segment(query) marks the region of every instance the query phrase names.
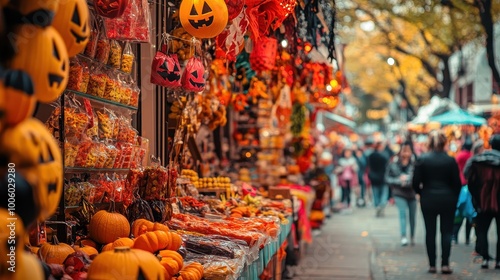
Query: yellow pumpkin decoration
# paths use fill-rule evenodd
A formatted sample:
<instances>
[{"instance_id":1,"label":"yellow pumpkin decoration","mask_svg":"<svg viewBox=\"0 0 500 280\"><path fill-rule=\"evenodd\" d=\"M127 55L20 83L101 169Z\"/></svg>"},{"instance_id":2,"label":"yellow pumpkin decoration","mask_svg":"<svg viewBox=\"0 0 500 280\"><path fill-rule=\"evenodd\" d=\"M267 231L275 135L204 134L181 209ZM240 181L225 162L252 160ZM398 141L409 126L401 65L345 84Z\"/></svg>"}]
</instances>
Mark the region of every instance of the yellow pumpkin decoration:
<instances>
[{"instance_id":1,"label":"yellow pumpkin decoration","mask_svg":"<svg viewBox=\"0 0 500 280\"><path fill-rule=\"evenodd\" d=\"M0 258L0 279L23 280L27 279L34 280L41 280L45 279L43 268L37 257L24 250L24 237L26 233L21 219L18 215L12 216L7 209L0 208L0 243L4 246L1 251Z\"/></svg>"},{"instance_id":2,"label":"yellow pumpkin decoration","mask_svg":"<svg viewBox=\"0 0 500 280\"><path fill-rule=\"evenodd\" d=\"M43 123L36 119L32 118L24 121L14 127L6 128L0 139L0 153L8 158L8 161L15 164L16 168L16 172L20 173L31 186L33 194L33 200L37 210L37 216L39 221L43 221L53 215L58 206L62 191L63 184L62 159L60 151L56 141Z\"/></svg>"},{"instance_id":3,"label":"yellow pumpkin decoration","mask_svg":"<svg viewBox=\"0 0 500 280\"><path fill-rule=\"evenodd\" d=\"M60 2L59 7L54 19L52 26L58 31L65 43L69 57L72 57L84 50L87 44L90 35L89 16L89 12L87 4L85 0L65 0Z\"/></svg>"},{"instance_id":4,"label":"yellow pumpkin decoration","mask_svg":"<svg viewBox=\"0 0 500 280\"><path fill-rule=\"evenodd\" d=\"M213 38L220 34L226 27L228 23L228 9L224 0L182 0L179 11L179 18L182 25L185 30L194 37L203 38Z\"/></svg>"},{"instance_id":5,"label":"yellow pumpkin decoration","mask_svg":"<svg viewBox=\"0 0 500 280\"><path fill-rule=\"evenodd\" d=\"M38 252L40 259L46 263L51 264L63 264L66 258L71 254L76 251L69 245L64 243L60 243L55 235L53 237L53 244L47 243L42 244Z\"/></svg>"},{"instance_id":6,"label":"yellow pumpkin decoration","mask_svg":"<svg viewBox=\"0 0 500 280\"><path fill-rule=\"evenodd\" d=\"M31 78L28 74L22 71L13 70L15 71L6 71L4 85L5 83L5 95L4 99L6 104L10 104L5 109L5 121L7 125L15 125L32 116L36 104L36 100L34 96L34 90Z\"/></svg>"},{"instance_id":7,"label":"yellow pumpkin decoration","mask_svg":"<svg viewBox=\"0 0 500 280\"><path fill-rule=\"evenodd\" d=\"M153 254L143 251L143 250L131 249L127 247L119 247L111 251L104 252L96 256L88 270L88 280L99 280L103 279L110 280L138 279L155 280L165 280L164 272L165 270L162 266L157 258Z\"/></svg>"},{"instance_id":8,"label":"yellow pumpkin decoration","mask_svg":"<svg viewBox=\"0 0 500 280\"><path fill-rule=\"evenodd\" d=\"M130 225L126 217L118 213L110 212L104 210L99 211L91 218L89 226L89 233L91 238L97 242L101 244L107 244L113 242L119 238L124 237L128 237L130 234Z\"/></svg>"},{"instance_id":9,"label":"yellow pumpkin decoration","mask_svg":"<svg viewBox=\"0 0 500 280\"><path fill-rule=\"evenodd\" d=\"M37 27L30 25L23 25L16 29L14 37L17 52L11 62L10 67L12 69L25 71L31 76L34 86L35 97L41 102L50 103L57 99L62 93L66 87L68 81L69 69L69 60L67 51L63 40L57 31L51 26L45 28Z\"/></svg>"}]
</instances>

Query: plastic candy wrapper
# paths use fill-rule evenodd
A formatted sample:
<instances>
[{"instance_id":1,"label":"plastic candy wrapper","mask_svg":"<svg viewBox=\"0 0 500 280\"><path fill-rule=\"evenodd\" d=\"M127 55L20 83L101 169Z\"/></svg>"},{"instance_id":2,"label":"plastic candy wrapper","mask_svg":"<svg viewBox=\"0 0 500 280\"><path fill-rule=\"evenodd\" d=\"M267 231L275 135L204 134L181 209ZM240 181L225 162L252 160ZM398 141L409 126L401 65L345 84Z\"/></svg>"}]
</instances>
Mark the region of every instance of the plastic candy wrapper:
<instances>
[{"instance_id":1,"label":"plastic candy wrapper","mask_svg":"<svg viewBox=\"0 0 500 280\"><path fill-rule=\"evenodd\" d=\"M83 66L77 57L74 57L70 59L70 66L68 80L67 89L76 91L80 91L83 81L83 74L84 68Z\"/></svg>"},{"instance_id":2,"label":"plastic candy wrapper","mask_svg":"<svg viewBox=\"0 0 500 280\"><path fill-rule=\"evenodd\" d=\"M132 69L135 58L130 42L127 41L125 44L122 55L121 70L122 71L129 74L132 72Z\"/></svg>"},{"instance_id":3,"label":"plastic candy wrapper","mask_svg":"<svg viewBox=\"0 0 500 280\"><path fill-rule=\"evenodd\" d=\"M120 153L121 159L120 157L121 162L121 166L116 168L130 168L131 166L131 161L133 160L134 152L134 145L133 145L129 143L124 143L120 142L118 143L117 144L117 148L120 149Z\"/></svg>"},{"instance_id":4,"label":"plastic candy wrapper","mask_svg":"<svg viewBox=\"0 0 500 280\"><path fill-rule=\"evenodd\" d=\"M109 143L105 146L105 147L107 155L106 162L105 160L104 168L111 169L114 167L114 164L118 154L118 149L113 145Z\"/></svg>"},{"instance_id":5,"label":"plastic candy wrapper","mask_svg":"<svg viewBox=\"0 0 500 280\"><path fill-rule=\"evenodd\" d=\"M93 149L96 153L96 161L94 167L97 168L104 168L106 162L108 157L106 146L105 144L95 142L97 143L94 143Z\"/></svg>"},{"instance_id":6,"label":"plastic candy wrapper","mask_svg":"<svg viewBox=\"0 0 500 280\"><path fill-rule=\"evenodd\" d=\"M108 61L108 65L116 69L121 69L122 48L122 47L119 42L115 40L111 40L110 43L110 52Z\"/></svg>"},{"instance_id":7,"label":"plastic candy wrapper","mask_svg":"<svg viewBox=\"0 0 500 280\"><path fill-rule=\"evenodd\" d=\"M79 148L79 146L77 142L76 141L66 140L64 144L64 166L67 167L73 167L75 166L75 162Z\"/></svg>"},{"instance_id":8,"label":"plastic candy wrapper","mask_svg":"<svg viewBox=\"0 0 500 280\"><path fill-rule=\"evenodd\" d=\"M154 221L157 222L162 223L166 221L167 217L166 209L164 201L156 200L152 200L154 201L149 201L149 204L152 210Z\"/></svg>"},{"instance_id":9,"label":"plastic candy wrapper","mask_svg":"<svg viewBox=\"0 0 500 280\"><path fill-rule=\"evenodd\" d=\"M164 200L167 198L168 170L164 167L157 163L152 166L146 168L144 173L145 173L144 179L146 180L146 184L141 184L141 188L142 187L146 188L140 192L144 193L144 199L149 201L152 200Z\"/></svg>"},{"instance_id":10,"label":"plastic candy wrapper","mask_svg":"<svg viewBox=\"0 0 500 280\"><path fill-rule=\"evenodd\" d=\"M99 135L99 130L97 114L94 110L92 113L93 117L92 115L93 122L92 120L92 125L89 125L89 127L86 132L86 136L91 139L94 140L98 139Z\"/></svg>"},{"instance_id":11,"label":"plastic candy wrapper","mask_svg":"<svg viewBox=\"0 0 500 280\"><path fill-rule=\"evenodd\" d=\"M90 167L88 166L87 165L87 158L89 154L92 147L93 142L87 139L79 143L77 155L76 155L74 167Z\"/></svg>"},{"instance_id":12,"label":"plastic candy wrapper","mask_svg":"<svg viewBox=\"0 0 500 280\"><path fill-rule=\"evenodd\" d=\"M97 47L96 51L95 60L103 64L107 64L109 59L110 49L111 48L110 41L106 37L105 33L101 30L99 34L99 37L97 43Z\"/></svg>"},{"instance_id":13,"label":"plastic candy wrapper","mask_svg":"<svg viewBox=\"0 0 500 280\"><path fill-rule=\"evenodd\" d=\"M237 280L243 270L245 263L243 260L237 259L231 259L218 256L210 255L201 255L195 254L188 252L185 259L186 263L193 262L198 262L203 265L204 269L203 279L208 280Z\"/></svg>"},{"instance_id":14,"label":"plastic candy wrapper","mask_svg":"<svg viewBox=\"0 0 500 280\"><path fill-rule=\"evenodd\" d=\"M131 123L132 119L131 120L131 116L126 116L124 115L117 119L117 120L115 124L118 126L119 131L117 137L117 141L133 144L137 143L137 136L138 132L133 127Z\"/></svg>"},{"instance_id":15,"label":"plastic candy wrapper","mask_svg":"<svg viewBox=\"0 0 500 280\"><path fill-rule=\"evenodd\" d=\"M90 33L89 40L84 51L84 55L91 58L94 58L96 53L97 43L99 36L99 23L98 19L95 15L93 8L89 7L89 19Z\"/></svg>"},{"instance_id":16,"label":"plastic candy wrapper","mask_svg":"<svg viewBox=\"0 0 500 280\"><path fill-rule=\"evenodd\" d=\"M140 193L139 192L141 183L145 182L144 177L145 175L143 170L141 169L130 169L127 175L126 181L126 185L128 189L130 189L133 193L137 193L136 192L140 195L142 194Z\"/></svg>"},{"instance_id":17,"label":"plastic candy wrapper","mask_svg":"<svg viewBox=\"0 0 500 280\"><path fill-rule=\"evenodd\" d=\"M137 84L136 85L135 83L131 85L131 96L129 105L137 108L139 105L139 101L140 89Z\"/></svg>"},{"instance_id":18,"label":"plastic candy wrapper","mask_svg":"<svg viewBox=\"0 0 500 280\"><path fill-rule=\"evenodd\" d=\"M132 88L126 80L125 81L121 81L122 91L122 93L120 103L124 104L125 105L129 105L132 97Z\"/></svg>"},{"instance_id":19,"label":"plastic candy wrapper","mask_svg":"<svg viewBox=\"0 0 500 280\"><path fill-rule=\"evenodd\" d=\"M99 138L102 139L114 139L114 132L116 120L117 119L115 114L110 110L105 108L104 110L100 110L96 112L98 121L99 129Z\"/></svg>"},{"instance_id":20,"label":"plastic candy wrapper","mask_svg":"<svg viewBox=\"0 0 500 280\"><path fill-rule=\"evenodd\" d=\"M129 4L121 17L113 19L105 19L105 24L108 38L126 41L132 41L148 43L150 42L150 26L151 22L149 5L147 0L130 0Z\"/></svg>"},{"instance_id":21,"label":"plastic candy wrapper","mask_svg":"<svg viewBox=\"0 0 500 280\"><path fill-rule=\"evenodd\" d=\"M179 200L180 208L183 213L189 213L200 214L210 212L210 209L208 205L203 202L199 201L193 197L187 196L183 196L185 197L180 197Z\"/></svg>"},{"instance_id":22,"label":"plastic candy wrapper","mask_svg":"<svg viewBox=\"0 0 500 280\"><path fill-rule=\"evenodd\" d=\"M68 103L64 109L65 126L64 124L65 132L65 139L76 140L80 140L84 136L85 132L88 127L90 120L88 115L84 110L74 103L68 101ZM51 133L59 140L59 122L61 114L61 107L56 107L53 111L51 115L48 119L46 125Z\"/></svg>"},{"instance_id":23,"label":"plastic candy wrapper","mask_svg":"<svg viewBox=\"0 0 500 280\"><path fill-rule=\"evenodd\" d=\"M90 79L90 71L89 67L88 62L84 61L79 62L81 63L83 69L82 78L82 82L80 86L79 91L83 93L87 93L89 81Z\"/></svg>"},{"instance_id":24,"label":"plastic candy wrapper","mask_svg":"<svg viewBox=\"0 0 500 280\"><path fill-rule=\"evenodd\" d=\"M281 229L281 221L276 217L263 217L241 218L234 218L230 217L225 219L234 222L243 226L248 229L260 232L263 232L270 237L269 241L276 241L279 236Z\"/></svg>"},{"instance_id":25,"label":"plastic candy wrapper","mask_svg":"<svg viewBox=\"0 0 500 280\"><path fill-rule=\"evenodd\" d=\"M122 147L121 147L118 142L116 146L117 152L114 164L113 163L113 168L122 168L123 162L123 156Z\"/></svg>"},{"instance_id":26,"label":"plastic candy wrapper","mask_svg":"<svg viewBox=\"0 0 500 280\"><path fill-rule=\"evenodd\" d=\"M120 97L118 76L117 75L114 71L109 70L107 73L107 77L106 84L103 97L104 98L108 100L116 102L120 102L121 97Z\"/></svg>"},{"instance_id":27,"label":"plastic candy wrapper","mask_svg":"<svg viewBox=\"0 0 500 280\"><path fill-rule=\"evenodd\" d=\"M117 95L116 102L118 102L127 105L130 103L131 94L132 94L131 90L127 91L127 88L131 87L128 84L127 80L131 80L129 76L123 73L118 73L117 76L117 85L116 83L117 89Z\"/></svg>"},{"instance_id":28,"label":"plastic candy wrapper","mask_svg":"<svg viewBox=\"0 0 500 280\"><path fill-rule=\"evenodd\" d=\"M144 200L139 197L136 197L135 201L128 207L128 220L132 223L136 220L142 218L151 221L155 220L150 206L147 201Z\"/></svg>"},{"instance_id":29,"label":"plastic candy wrapper","mask_svg":"<svg viewBox=\"0 0 500 280\"><path fill-rule=\"evenodd\" d=\"M235 259L245 260L248 253L249 249L246 245L242 246L232 241L218 239L211 236L198 236L183 234L182 237L184 244L185 248L189 251L197 254L206 255L215 255L231 259Z\"/></svg>"},{"instance_id":30,"label":"plastic candy wrapper","mask_svg":"<svg viewBox=\"0 0 500 280\"><path fill-rule=\"evenodd\" d=\"M80 189L77 183L73 179L69 182L65 180L64 189L64 194L65 206L78 206L83 196L83 190Z\"/></svg>"},{"instance_id":31,"label":"plastic candy wrapper","mask_svg":"<svg viewBox=\"0 0 500 280\"><path fill-rule=\"evenodd\" d=\"M138 145L144 150L144 154L140 153L142 154L140 156L142 161L141 163L142 166L146 166L148 165L149 151L149 139L139 136L137 139Z\"/></svg>"},{"instance_id":32,"label":"plastic candy wrapper","mask_svg":"<svg viewBox=\"0 0 500 280\"><path fill-rule=\"evenodd\" d=\"M90 72L89 81L87 89L87 93L94 96L100 97L104 97L104 94L108 77L107 76L97 64L95 64L90 67Z\"/></svg>"},{"instance_id":33,"label":"plastic candy wrapper","mask_svg":"<svg viewBox=\"0 0 500 280\"><path fill-rule=\"evenodd\" d=\"M168 166L168 177L167 194L169 198L171 197L175 197L177 193L177 183L178 175L177 166L172 164Z\"/></svg>"}]
</instances>

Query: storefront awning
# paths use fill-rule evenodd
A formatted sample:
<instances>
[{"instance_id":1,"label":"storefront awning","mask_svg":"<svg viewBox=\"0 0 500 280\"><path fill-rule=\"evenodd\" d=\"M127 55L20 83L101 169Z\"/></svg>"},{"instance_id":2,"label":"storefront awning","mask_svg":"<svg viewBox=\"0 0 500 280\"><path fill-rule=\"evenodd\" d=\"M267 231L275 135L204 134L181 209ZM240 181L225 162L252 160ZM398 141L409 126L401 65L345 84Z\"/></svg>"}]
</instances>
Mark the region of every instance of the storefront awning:
<instances>
[{"instance_id":1,"label":"storefront awning","mask_svg":"<svg viewBox=\"0 0 500 280\"><path fill-rule=\"evenodd\" d=\"M325 111L318 111L316 118L316 126L321 132L332 130L339 132L354 132L356 129L356 123L353 121L342 116L332 113Z\"/></svg>"}]
</instances>

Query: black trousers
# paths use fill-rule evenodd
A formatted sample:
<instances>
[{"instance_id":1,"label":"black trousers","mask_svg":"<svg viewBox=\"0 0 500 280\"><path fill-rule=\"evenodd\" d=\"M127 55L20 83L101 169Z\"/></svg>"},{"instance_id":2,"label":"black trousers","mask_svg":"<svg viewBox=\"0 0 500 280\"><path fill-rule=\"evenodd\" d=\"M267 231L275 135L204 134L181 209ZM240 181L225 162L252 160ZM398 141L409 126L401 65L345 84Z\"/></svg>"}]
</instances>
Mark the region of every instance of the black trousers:
<instances>
[{"instance_id":1,"label":"black trousers","mask_svg":"<svg viewBox=\"0 0 500 280\"><path fill-rule=\"evenodd\" d=\"M426 231L426 246L430 266L436 266L436 250L437 218L439 215L440 223L442 254L442 259L441 266L448 266L451 250L451 245L453 232L454 218L457 200L442 196L434 196L432 197L422 197L421 202L421 207L424 219Z\"/></svg>"},{"instance_id":2,"label":"black trousers","mask_svg":"<svg viewBox=\"0 0 500 280\"><path fill-rule=\"evenodd\" d=\"M453 236L453 240L455 240L458 244L458 234L463 223L463 220L465 219L466 221L466 232L465 230L466 238L466 243L469 243L470 241L470 235L472 228L472 223L469 219L463 218L460 222L461 223L454 223Z\"/></svg>"},{"instance_id":3,"label":"black trousers","mask_svg":"<svg viewBox=\"0 0 500 280\"><path fill-rule=\"evenodd\" d=\"M342 203L344 203L348 206L350 206L351 202L351 183L348 179L344 184L346 185L342 186L341 185L342 193Z\"/></svg>"},{"instance_id":4,"label":"black trousers","mask_svg":"<svg viewBox=\"0 0 500 280\"><path fill-rule=\"evenodd\" d=\"M496 256L496 260L500 262L500 233L499 229L500 223L500 213L495 214L491 213L478 213L476 220L476 230L478 247L479 251L478 252L484 259L488 260L490 259L489 250L488 237L488 233L492 220L495 219L497 226L497 237Z\"/></svg>"}]
</instances>

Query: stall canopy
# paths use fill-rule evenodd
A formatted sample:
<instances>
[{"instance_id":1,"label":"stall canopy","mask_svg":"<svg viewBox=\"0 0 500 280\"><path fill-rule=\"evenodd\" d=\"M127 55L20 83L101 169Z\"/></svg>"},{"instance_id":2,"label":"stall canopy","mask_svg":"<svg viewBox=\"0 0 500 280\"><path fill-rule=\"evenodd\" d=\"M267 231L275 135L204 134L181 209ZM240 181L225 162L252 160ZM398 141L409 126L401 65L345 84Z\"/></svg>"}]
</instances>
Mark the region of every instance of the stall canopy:
<instances>
[{"instance_id":1,"label":"stall canopy","mask_svg":"<svg viewBox=\"0 0 500 280\"><path fill-rule=\"evenodd\" d=\"M355 132L356 127L356 123L349 119L339 115L330 112L324 111L318 111L316 118L316 126L321 132L327 131L334 130L338 132Z\"/></svg>"},{"instance_id":2,"label":"stall canopy","mask_svg":"<svg viewBox=\"0 0 500 280\"><path fill-rule=\"evenodd\" d=\"M481 117L475 116L461 109L450 111L440 115L432 117L430 120L434 122L438 122L442 125L469 125L480 126L486 124L486 120Z\"/></svg>"},{"instance_id":3,"label":"stall canopy","mask_svg":"<svg viewBox=\"0 0 500 280\"><path fill-rule=\"evenodd\" d=\"M427 105L421 107L418 111L417 116L410 122L413 124L424 124L428 123L430 118L440 115L448 111L451 111L459 109L459 106L448 98L439 98L438 96L434 96Z\"/></svg>"}]
</instances>

